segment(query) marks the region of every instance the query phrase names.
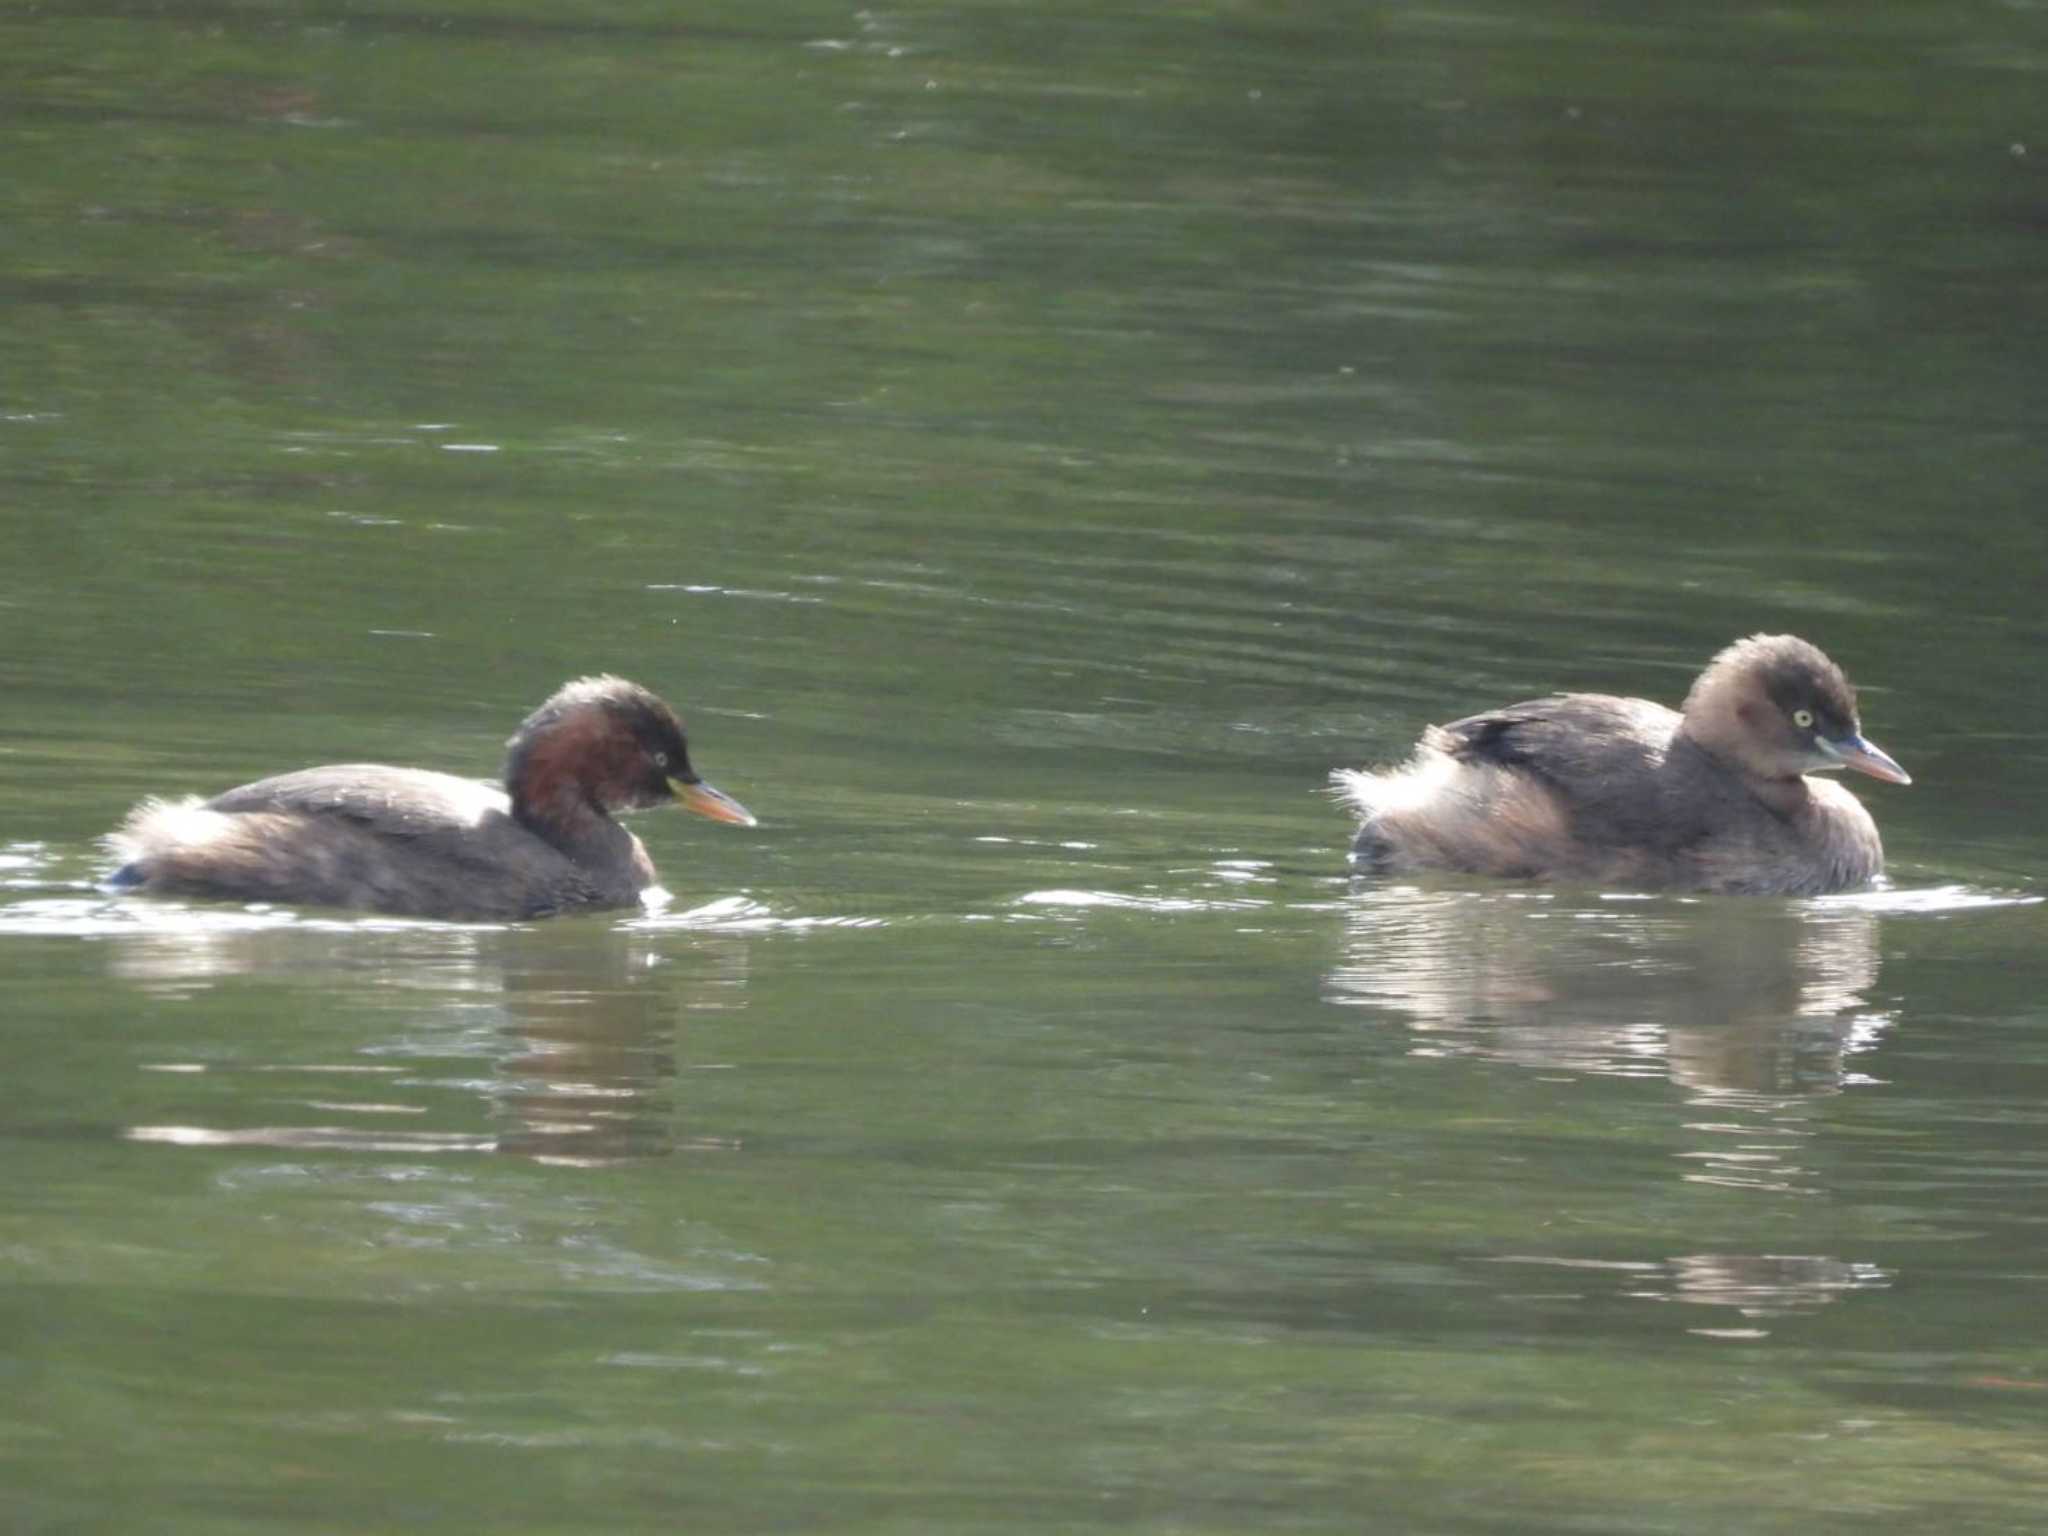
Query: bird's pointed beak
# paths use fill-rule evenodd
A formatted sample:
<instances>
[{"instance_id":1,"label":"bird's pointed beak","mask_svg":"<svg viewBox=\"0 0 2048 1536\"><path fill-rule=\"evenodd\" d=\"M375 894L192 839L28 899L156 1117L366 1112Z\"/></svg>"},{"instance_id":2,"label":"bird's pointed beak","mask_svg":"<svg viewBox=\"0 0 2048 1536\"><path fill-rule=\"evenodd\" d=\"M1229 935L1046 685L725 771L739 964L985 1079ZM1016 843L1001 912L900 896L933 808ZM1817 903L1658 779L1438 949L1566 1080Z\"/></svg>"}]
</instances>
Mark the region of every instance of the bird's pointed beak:
<instances>
[{"instance_id":1,"label":"bird's pointed beak","mask_svg":"<svg viewBox=\"0 0 2048 1536\"><path fill-rule=\"evenodd\" d=\"M757 826L757 820L744 806L730 796L701 780L687 782L671 777L667 783L684 809L713 820L748 827Z\"/></svg>"},{"instance_id":2,"label":"bird's pointed beak","mask_svg":"<svg viewBox=\"0 0 2048 1536\"><path fill-rule=\"evenodd\" d=\"M1857 771L1885 782L1907 785L1913 781L1901 765L1881 749L1858 734L1852 733L1844 737L1832 740L1816 736L1816 744L1831 761L1830 765Z\"/></svg>"}]
</instances>

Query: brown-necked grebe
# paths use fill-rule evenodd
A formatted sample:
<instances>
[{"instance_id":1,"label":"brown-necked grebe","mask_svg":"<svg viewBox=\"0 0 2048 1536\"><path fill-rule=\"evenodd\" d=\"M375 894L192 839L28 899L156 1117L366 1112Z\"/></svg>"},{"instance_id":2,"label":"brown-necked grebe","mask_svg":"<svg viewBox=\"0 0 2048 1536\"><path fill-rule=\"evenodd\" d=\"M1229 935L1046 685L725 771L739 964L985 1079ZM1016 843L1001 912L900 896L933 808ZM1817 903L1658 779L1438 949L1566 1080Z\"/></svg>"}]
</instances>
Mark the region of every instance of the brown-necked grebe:
<instances>
[{"instance_id":1,"label":"brown-necked grebe","mask_svg":"<svg viewBox=\"0 0 2048 1536\"><path fill-rule=\"evenodd\" d=\"M1341 770L1332 775L1340 797L1363 817L1350 857L1360 869L1398 871L1432 868L1510 877L1575 880L1635 887L1757 894L1817 894L1866 885L1883 871L1883 846L1862 803L1837 784L1807 775L1844 767L1899 785L1912 782L1898 763L1862 736L1854 691L1839 666L1798 637L1756 635L1732 643L1711 660L1677 713L1644 699L1562 693L1427 729L1408 763L1383 773Z\"/></svg>"},{"instance_id":2,"label":"brown-necked grebe","mask_svg":"<svg viewBox=\"0 0 2048 1536\"><path fill-rule=\"evenodd\" d=\"M647 689L613 676L570 681L529 716L508 743L503 786L437 772L368 763L308 768L243 785L206 800L145 800L106 841L122 863L109 880L114 887L166 894L347 907L400 915L457 919L530 918L568 910L632 906L656 876L641 841L612 818L612 813L675 802L712 819L751 827L756 820L741 804L704 782L691 767L681 721L667 704Z\"/></svg>"}]
</instances>

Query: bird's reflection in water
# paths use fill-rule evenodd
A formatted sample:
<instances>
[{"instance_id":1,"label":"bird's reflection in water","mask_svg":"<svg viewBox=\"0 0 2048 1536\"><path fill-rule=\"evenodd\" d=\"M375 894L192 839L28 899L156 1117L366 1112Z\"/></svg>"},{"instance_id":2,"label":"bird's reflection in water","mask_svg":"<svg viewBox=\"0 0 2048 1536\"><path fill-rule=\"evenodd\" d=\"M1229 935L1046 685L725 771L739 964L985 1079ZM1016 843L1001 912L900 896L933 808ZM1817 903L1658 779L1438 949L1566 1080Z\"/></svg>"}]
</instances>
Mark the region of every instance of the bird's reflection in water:
<instances>
[{"instance_id":1,"label":"bird's reflection in water","mask_svg":"<svg viewBox=\"0 0 2048 1536\"><path fill-rule=\"evenodd\" d=\"M1446 885L1361 886L1347 903L1343 956L1327 980L1331 1001L1387 1010L1410 1031L1416 1055L1471 1055L1551 1073L1669 1079L1689 1100L1672 1134L1683 1181L1778 1194L1812 1194L1826 1185L1810 1156L1816 1103L1857 1080L1850 1064L1891 1022L1869 999L1879 973L1878 914L1850 904L1742 899L1605 900L1594 894ZM1891 1276L1874 1265L1820 1253L1698 1252L1676 1256L1501 1255L1496 1262L1551 1266L1610 1278L1592 1288L1635 1298L1730 1309L1737 1322L1720 1328L1706 1312L1688 1331L1754 1337L1761 1317L1825 1305L1850 1292L1887 1287Z\"/></svg>"},{"instance_id":2,"label":"bird's reflection in water","mask_svg":"<svg viewBox=\"0 0 2048 1536\"><path fill-rule=\"evenodd\" d=\"M1852 1291L1885 1289L1890 1276L1875 1265L1814 1255L1696 1254L1672 1259L1668 1268L1669 1286L1641 1293L1649 1297L1696 1305L1731 1307L1750 1319L1819 1307Z\"/></svg>"},{"instance_id":3,"label":"bird's reflection in water","mask_svg":"<svg viewBox=\"0 0 2048 1536\"><path fill-rule=\"evenodd\" d=\"M1811 1254L1697 1253L1664 1260L1621 1262L1537 1255L1502 1255L1490 1262L1548 1273L1567 1272L1573 1276L1572 1299L1608 1291L1633 1299L1730 1310L1740 1320L1731 1327L1709 1312L1685 1318L1687 1331L1748 1337L1766 1331L1754 1325L1764 1319L1814 1310L1854 1292L1888 1289L1892 1275L1876 1265ZM1545 1286L1548 1299L1564 1299L1556 1291Z\"/></svg>"},{"instance_id":4,"label":"bird's reflection in water","mask_svg":"<svg viewBox=\"0 0 2048 1536\"><path fill-rule=\"evenodd\" d=\"M693 1015L744 1007L748 960L745 940L699 936L685 947L668 940L657 954L648 940L627 946L615 975L594 978L583 964L526 968L508 976L504 1002L507 1035L517 1053L500 1061L494 1108L500 1121L499 1150L553 1161L591 1164L667 1154L683 1144L708 1150L726 1145L717 1138L693 1137L677 1126L673 1094L678 1034Z\"/></svg>"},{"instance_id":5,"label":"bird's reflection in water","mask_svg":"<svg viewBox=\"0 0 2048 1536\"><path fill-rule=\"evenodd\" d=\"M749 952L745 938L704 933L597 931L591 923L504 930L346 923L221 923L202 921L129 935L109 947L110 971L154 995L190 1000L217 993L222 1020L211 1037L152 1065L167 1076L162 1100L200 1099L215 1109L189 1119L167 1101L163 1118L127 1127L129 1140L188 1146L263 1146L304 1151L437 1154L492 1151L561 1163L595 1165L726 1143L691 1133L674 1101L679 1038L693 1017L745 1007ZM336 1051L337 1022L367 1012L372 1026ZM198 1073L219 1085L208 1094L178 1095L168 1084ZM325 1055L308 1060L302 1026L310 1011ZM218 1081L250 1078L245 1091Z\"/></svg>"},{"instance_id":6,"label":"bird's reflection in water","mask_svg":"<svg viewBox=\"0 0 2048 1536\"><path fill-rule=\"evenodd\" d=\"M1614 900L1544 890L1361 885L1345 907L1344 955L1327 980L1331 1001L1380 1007L1400 1014L1421 1054L1469 1054L1549 1070L1610 1075L1663 1075L1703 1094L1794 1096L1834 1091L1846 1080L1848 1056L1869 1044L1889 1021L1866 1002L1879 970L1876 915L1856 907L1743 899Z\"/></svg>"}]
</instances>

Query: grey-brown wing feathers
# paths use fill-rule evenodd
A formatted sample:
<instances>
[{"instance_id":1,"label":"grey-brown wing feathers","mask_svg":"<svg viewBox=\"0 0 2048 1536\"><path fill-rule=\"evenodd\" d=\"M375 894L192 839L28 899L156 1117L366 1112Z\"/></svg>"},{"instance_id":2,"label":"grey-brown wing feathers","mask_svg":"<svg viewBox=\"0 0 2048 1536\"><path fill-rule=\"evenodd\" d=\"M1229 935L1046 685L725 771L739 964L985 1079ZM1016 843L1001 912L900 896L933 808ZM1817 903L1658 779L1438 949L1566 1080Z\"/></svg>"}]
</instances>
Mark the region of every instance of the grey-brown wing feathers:
<instances>
[{"instance_id":1,"label":"grey-brown wing feathers","mask_svg":"<svg viewBox=\"0 0 2048 1536\"><path fill-rule=\"evenodd\" d=\"M386 837L419 837L482 824L495 813L504 814L510 807L503 789L486 782L433 772L368 764L348 764L323 767L278 775L225 791L206 803L208 809L232 814L270 812L344 818Z\"/></svg>"}]
</instances>

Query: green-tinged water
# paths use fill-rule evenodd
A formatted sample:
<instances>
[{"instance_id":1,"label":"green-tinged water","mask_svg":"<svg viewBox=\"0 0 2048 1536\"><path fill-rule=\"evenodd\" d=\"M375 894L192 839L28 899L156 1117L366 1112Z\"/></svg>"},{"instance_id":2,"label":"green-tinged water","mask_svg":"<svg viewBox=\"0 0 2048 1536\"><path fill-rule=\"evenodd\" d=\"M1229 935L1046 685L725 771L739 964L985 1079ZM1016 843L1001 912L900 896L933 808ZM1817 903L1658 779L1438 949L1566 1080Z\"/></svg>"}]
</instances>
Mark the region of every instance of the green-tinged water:
<instances>
[{"instance_id":1,"label":"green-tinged water","mask_svg":"<svg viewBox=\"0 0 2048 1536\"><path fill-rule=\"evenodd\" d=\"M2048 1005L2042 1002L2048 731L2042 724L2048 17L2038 6L1094 5L170 4L0 10L0 1528L12 1532L504 1531L1905 1533L2031 1530L2048 1498ZM1859 679L1865 726L1917 782L1857 785L1892 853L1888 890L1803 904L1347 876L1329 768L1398 759L1423 724L1563 686L1677 697L1715 648L1759 628L1808 635ZM517 720L566 677L602 669L650 684L685 710L698 765L762 825L637 817L669 895L642 913L482 928L112 897L94 841L143 794L204 792L308 762L375 759L488 775Z\"/></svg>"}]
</instances>

